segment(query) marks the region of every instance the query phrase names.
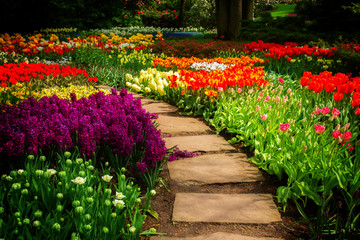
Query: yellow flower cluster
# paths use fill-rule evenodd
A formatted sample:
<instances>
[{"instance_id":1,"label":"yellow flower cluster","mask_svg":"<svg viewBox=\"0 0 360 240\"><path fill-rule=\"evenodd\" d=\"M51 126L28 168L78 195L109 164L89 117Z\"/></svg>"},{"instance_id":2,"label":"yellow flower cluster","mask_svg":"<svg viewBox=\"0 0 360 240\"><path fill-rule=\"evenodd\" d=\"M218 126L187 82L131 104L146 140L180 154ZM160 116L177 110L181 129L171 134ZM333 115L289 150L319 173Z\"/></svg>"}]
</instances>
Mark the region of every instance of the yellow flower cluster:
<instances>
[{"instance_id":1,"label":"yellow flower cluster","mask_svg":"<svg viewBox=\"0 0 360 240\"><path fill-rule=\"evenodd\" d=\"M146 65L147 62L151 61L156 57L152 54L148 53L143 53L143 51L141 50L139 51L135 51L128 54L121 52L117 57L121 65L137 63L144 65Z\"/></svg>"},{"instance_id":2,"label":"yellow flower cluster","mask_svg":"<svg viewBox=\"0 0 360 240\"><path fill-rule=\"evenodd\" d=\"M52 88L44 89L39 93L37 94L37 98L40 98L45 96L50 97L55 94L60 98L65 99L70 99L70 93L75 93L77 97L77 99L83 98L83 97L87 98L92 94L102 91L106 95L110 94L110 91L106 90L100 90L94 87L90 86L78 86L70 84L69 85L68 87L56 88Z\"/></svg>"},{"instance_id":3,"label":"yellow flower cluster","mask_svg":"<svg viewBox=\"0 0 360 240\"><path fill-rule=\"evenodd\" d=\"M0 100L1 104L4 100L3 98L6 97L6 105L17 105L24 100L31 96L37 99L39 99L45 96L50 97L55 94L60 98L65 99L70 99L70 93L76 93L77 99L84 98L82 97L88 98L92 94L102 91L106 95L110 94L110 91L106 90L98 89L92 86L80 86L69 84L69 87L55 88L50 88L44 89L39 92L34 92L36 91L30 92L30 86L23 83L18 83L9 87L0 87Z\"/></svg>"},{"instance_id":4,"label":"yellow flower cluster","mask_svg":"<svg viewBox=\"0 0 360 240\"><path fill-rule=\"evenodd\" d=\"M141 70L140 73L139 77L135 77L130 74L126 74L125 76L126 80L126 86L130 89L136 92L152 93L156 95L162 95L160 96L166 95L166 91L164 90L168 85L169 83L168 76L174 75L178 75L178 73L176 72L170 71L166 72L158 71L157 69L153 68L149 68L146 70Z\"/></svg>"},{"instance_id":5,"label":"yellow flower cluster","mask_svg":"<svg viewBox=\"0 0 360 240\"><path fill-rule=\"evenodd\" d=\"M127 43L130 44L142 44L146 46L153 44L156 40L161 39L162 35L159 31L154 40L152 34L145 34L138 33L135 35L130 36L129 38L121 37L117 35L114 33L110 33L110 37L102 33L100 35L100 39L95 36L91 36L88 40L93 43L96 43L98 39L99 40L103 42L110 42L113 44Z\"/></svg>"},{"instance_id":6,"label":"yellow flower cluster","mask_svg":"<svg viewBox=\"0 0 360 240\"><path fill-rule=\"evenodd\" d=\"M36 95L35 93L31 93L30 90L29 86L23 83L18 82L18 83L9 87L5 87L5 88L0 86L0 103L4 103L2 102L5 101L4 97L5 99L6 97L6 104L11 106L14 105L18 105L19 103L20 102L24 100L31 95L35 97Z\"/></svg>"},{"instance_id":7,"label":"yellow flower cluster","mask_svg":"<svg viewBox=\"0 0 360 240\"><path fill-rule=\"evenodd\" d=\"M145 46L152 45L155 41L152 34L148 34L144 35L140 33L135 34L137 35L133 35L127 39L128 41L128 43L137 43L145 45Z\"/></svg>"}]
</instances>

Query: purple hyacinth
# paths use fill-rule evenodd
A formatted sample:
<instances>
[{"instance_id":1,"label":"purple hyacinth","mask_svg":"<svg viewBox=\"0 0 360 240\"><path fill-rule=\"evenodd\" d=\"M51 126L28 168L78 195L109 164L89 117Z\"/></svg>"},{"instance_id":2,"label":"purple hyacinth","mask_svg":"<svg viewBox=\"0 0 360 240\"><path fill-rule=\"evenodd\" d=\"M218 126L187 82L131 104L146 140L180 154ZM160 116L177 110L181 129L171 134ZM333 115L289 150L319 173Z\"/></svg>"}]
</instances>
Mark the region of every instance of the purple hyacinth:
<instances>
[{"instance_id":1,"label":"purple hyacinth","mask_svg":"<svg viewBox=\"0 0 360 240\"><path fill-rule=\"evenodd\" d=\"M81 152L91 158L98 147L105 144L109 145L114 153L122 157L126 157L132 153L135 145L140 146L135 149L145 149L143 160L137 159L142 162L139 166L143 169L154 167L157 162L164 159L166 153L165 142L160 135L160 130L156 129L152 120L157 118L157 115L146 112L141 106L141 101L135 98L125 90L118 92L114 89L110 95L106 95L102 92L96 93L86 98L77 99L75 94L71 94L71 100L61 99L55 95L51 97L44 97L37 101L33 98L27 99L17 107L4 105L0 110L0 132L1 136L0 143L0 155L3 159L21 156L24 153L36 154L40 149L44 151L51 149L55 146L58 150L71 150L77 145Z\"/></svg>"}]
</instances>

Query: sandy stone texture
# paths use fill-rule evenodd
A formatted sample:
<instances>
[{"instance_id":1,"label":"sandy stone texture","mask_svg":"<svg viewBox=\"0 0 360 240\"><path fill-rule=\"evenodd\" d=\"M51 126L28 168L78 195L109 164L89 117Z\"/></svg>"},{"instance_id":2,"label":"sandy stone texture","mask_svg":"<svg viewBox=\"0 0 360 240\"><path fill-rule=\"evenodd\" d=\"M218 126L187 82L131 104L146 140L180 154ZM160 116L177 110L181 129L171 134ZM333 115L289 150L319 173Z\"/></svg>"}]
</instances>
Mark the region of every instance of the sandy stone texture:
<instances>
[{"instance_id":1,"label":"sandy stone texture","mask_svg":"<svg viewBox=\"0 0 360 240\"><path fill-rule=\"evenodd\" d=\"M222 153L218 154L207 154L189 158L177 160L172 162L168 162L168 166L171 179L182 185L200 185L222 183L230 183L251 182L264 181L264 178L256 166L255 166L247 159L246 154L240 153Z\"/></svg>"},{"instance_id":2,"label":"sandy stone texture","mask_svg":"<svg viewBox=\"0 0 360 240\"><path fill-rule=\"evenodd\" d=\"M233 151L237 150L231 145L222 137L218 135L214 134L208 134L206 135L186 136L166 137L162 138L166 141L165 147L169 148L177 145L180 150L186 150L190 152L210 152Z\"/></svg>"},{"instance_id":3,"label":"sandy stone texture","mask_svg":"<svg viewBox=\"0 0 360 240\"><path fill-rule=\"evenodd\" d=\"M281 218L271 194L220 194L198 193L176 193L172 221L175 222L200 222L223 223L261 224L268 224L276 222L281 222Z\"/></svg>"}]
</instances>

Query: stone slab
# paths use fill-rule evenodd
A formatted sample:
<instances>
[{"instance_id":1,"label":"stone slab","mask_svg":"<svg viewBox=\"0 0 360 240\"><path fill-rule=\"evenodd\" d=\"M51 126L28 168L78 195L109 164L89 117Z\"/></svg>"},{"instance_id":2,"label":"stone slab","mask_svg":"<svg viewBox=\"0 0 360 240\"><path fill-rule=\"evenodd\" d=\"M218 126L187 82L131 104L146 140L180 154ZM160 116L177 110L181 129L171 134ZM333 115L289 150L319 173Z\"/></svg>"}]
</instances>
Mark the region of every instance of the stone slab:
<instances>
[{"instance_id":1,"label":"stone slab","mask_svg":"<svg viewBox=\"0 0 360 240\"><path fill-rule=\"evenodd\" d=\"M133 98L141 99L145 99L146 98L142 95L134 92L128 91L129 94L130 92L133 96Z\"/></svg>"},{"instance_id":2,"label":"stone slab","mask_svg":"<svg viewBox=\"0 0 360 240\"><path fill-rule=\"evenodd\" d=\"M281 222L281 218L271 194L219 194L197 193L176 193L172 221L177 222L200 222L223 223L259 224L268 224L276 222Z\"/></svg>"},{"instance_id":3,"label":"stone slab","mask_svg":"<svg viewBox=\"0 0 360 240\"><path fill-rule=\"evenodd\" d=\"M251 163L247 158L246 154L240 153L222 153L220 154L207 154L198 156L191 158L177 160L172 162L168 162L168 166L171 179L181 185L201 185L221 183L230 183L251 182L264 181L264 178L256 166Z\"/></svg>"},{"instance_id":4,"label":"stone slab","mask_svg":"<svg viewBox=\"0 0 360 240\"><path fill-rule=\"evenodd\" d=\"M96 86L99 90L100 89L111 91L112 87L111 87L107 85L98 85Z\"/></svg>"},{"instance_id":5,"label":"stone slab","mask_svg":"<svg viewBox=\"0 0 360 240\"><path fill-rule=\"evenodd\" d=\"M178 108L175 106L162 102L156 102L149 104L144 104L145 101L141 100L143 105L142 107L146 110L151 113L155 113L159 114L164 113L173 113L177 112ZM147 101L149 102L151 102L152 101Z\"/></svg>"},{"instance_id":6,"label":"stone slab","mask_svg":"<svg viewBox=\"0 0 360 240\"><path fill-rule=\"evenodd\" d=\"M149 98L142 98L141 101L142 107L145 108L145 105L152 104L152 103L156 103L157 102L153 99Z\"/></svg>"},{"instance_id":7,"label":"stone slab","mask_svg":"<svg viewBox=\"0 0 360 240\"><path fill-rule=\"evenodd\" d=\"M166 137L167 136L183 136L205 134L213 133L209 127L203 122L200 120L196 118L177 116L159 115L158 119L156 119L156 123L158 123L160 127L158 127L161 131L162 136Z\"/></svg>"},{"instance_id":8,"label":"stone slab","mask_svg":"<svg viewBox=\"0 0 360 240\"><path fill-rule=\"evenodd\" d=\"M270 240L281 240L281 238L263 237L255 237L240 235L240 234L221 232L218 232L210 234L191 237L174 237L162 236L152 237L149 239L154 240L160 240L164 239L169 240L221 240Z\"/></svg>"},{"instance_id":9,"label":"stone slab","mask_svg":"<svg viewBox=\"0 0 360 240\"><path fill-rule=\"evenodd\" d=\"M185 136L167 137L163 137L166 143L165 146L168 148L174 147L176 144L180 150L186 150L189 152L213 152L228 151L232 151L237 150L233 146L228 143L224 138L218 135L214 134L206 134L208 135Z\"/></svg>"}]
</instances>

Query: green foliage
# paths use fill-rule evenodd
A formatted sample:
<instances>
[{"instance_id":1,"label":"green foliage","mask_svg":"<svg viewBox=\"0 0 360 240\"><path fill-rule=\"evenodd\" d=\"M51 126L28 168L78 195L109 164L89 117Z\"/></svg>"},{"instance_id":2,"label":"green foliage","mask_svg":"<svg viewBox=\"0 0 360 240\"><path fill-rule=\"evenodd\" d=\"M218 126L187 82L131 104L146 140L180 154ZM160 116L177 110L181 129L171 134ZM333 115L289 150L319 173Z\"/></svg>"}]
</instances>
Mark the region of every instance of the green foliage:
<instances>
[{"instance_id":1,"label":"green foliage","mask_svg":"<svg viewBox=\"0 0 360 240\"><path fill-rule=\"evenodd\" d=\"M243 21L241 29L240 39L248 41L253 41L262 40L266 42L274 42L278 43L293 42L302 43L306 44L307 42L317 40L317 36L313 32L309 31L305 23L301 18L293 17L276 18L272 18L270 13L264 13L266 14L261 16L261 20L257 21Z\"/></svg>"},{"instance_id":2,"label":"green foliage","mask_svg":"<svg viewBox=\"0 0 360 240\"><path fill-rule=\"evenodd\" d=\"M184 26L182 27L194 27L208 29L215 29L216 27L215 12L215 1L213 0L206 0L188 1L190 0L186 1L189 2L187 6L187 8L185 12L184 22Z\"/></svg>"},{"instance_id":3,"label":"green foliage","mask_svg":"<svg viewBox=\"0 0 360 240\"><path fill-rule=\"evenodd\" d=\"M360 181L359 158L359 146L352 150L345 144L339 144L331 135L338 124L350 123L350 129L341 128L342 134L345 131L352 132L351 145L355 143L360 132L357 126L359 121L356 117L350 104L336 102L325 93L321 94L311 94L305 89L298 89L295 82L290 77L269 73L266 78L274 85L260 90L246 89L238 96L227 95L226 97L219 98L214 115L209 122L218 132L225 131L233 135L230 143L242 142L253 150L255 157L251 160L261 168L271 174L277 176L279 180L286 180L287 184L278 188L277 193L278 200L285 210L288 202L295 201L299 211L308 222L314 236L320 237L326 235L331 235L339 239L354 238L358 237L360 201L359 194ZM341 110L340 117L333 119L328 116L311 114L315 105L335 107ZM310 206L315 206L318 212L314 217L309 217L305 210ZM320 134L314 131L314 124L324 124L326 131ZM278 126L283 123L290 123L290 130L282 132ZM276 81L281 76L285 82L281 85ZM265 96L269 96L268 100L264 100ZM263 114L267 114L265 118L261 118Z\"/></svg>"},{"instance_id":4,"label":"green foliage","mask_svg":"<svg viewBox=\"0 0 360 240\"><path fill-rule=\"evenodd\" d=\"M58 161L56 169L50 168L49 161L43 161L44 156L36 157L30 155L25 161L26 169L12 170L9 175L3 175L1 179L0 196L0 220L1 218L0 237L7 239L15 239L19 237L23 239L69 239L69 237L83 239L104 239L104 235L108 239L138 239L146 215L141 209L140 205L141 201L139 188L131 180L126 178L123 171L119 173L115 182L110 174L110 168L103 169L101 173L93 167L91 159L87 161L77 157L76 153L65 152L64 155L58 155ZM151 198L148 194L145 198Z\"/></svg>"},{"instance_id":5,"label":"green foliage","mask_svg":"<svg viewBox=\"0 0 360 240\"><path fill-rule=\"evenodd\" d=\"M351 10L345 9L341 6L350 6L353 1L351 0L338 1L336 0L319 0L315 1L307 0L298 3L296 7L296 11L299 15L303 16L305 20L309 20L313 21L311 28L312 31L316 31L322 33L337 33L337 36L340 35L350 34L355 35L354 33L358 32L358 26L360 22L360 15L353 12Z\"/></svg>"},{"instance_id":6,"label":"green foliage","mask_svg":"<svg viewBox=\"0 0 360 240\"><path fill-rule=\"evenodd\" d=\"M261 13L274 10L276 7L276 3L273 1L269 1L269 3L268 5L266 1L259 0L255 0L257 1L254 1L254 16L255 18L260 16L261 14Z\"/></svg>"},{"instance_id":7,"label":"green foliage","mask_svg":"<svg viewBox=\"0 0 360 240\"><path fill-rule=\"evenodd\" d=\"M1 27L2 31L9 32L29 32L43 28L74 27L81 29L98 28L120 26L128 26L141 25L141 19L134 17L139 8L135 1L109 0L90 0L86 1L80 0L75 1L69 0L55 0L47 1L43 0L37 1L28 1L22 0L15 2L7 1L2 7L0 11L0 23L7 23Z\"/></svg>"}]
</instances>

